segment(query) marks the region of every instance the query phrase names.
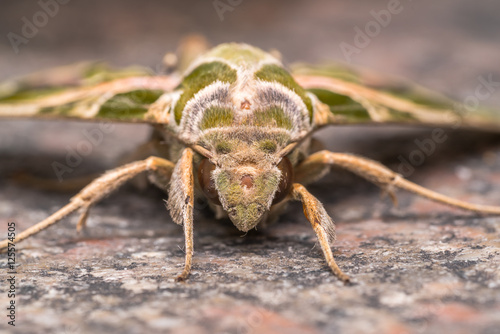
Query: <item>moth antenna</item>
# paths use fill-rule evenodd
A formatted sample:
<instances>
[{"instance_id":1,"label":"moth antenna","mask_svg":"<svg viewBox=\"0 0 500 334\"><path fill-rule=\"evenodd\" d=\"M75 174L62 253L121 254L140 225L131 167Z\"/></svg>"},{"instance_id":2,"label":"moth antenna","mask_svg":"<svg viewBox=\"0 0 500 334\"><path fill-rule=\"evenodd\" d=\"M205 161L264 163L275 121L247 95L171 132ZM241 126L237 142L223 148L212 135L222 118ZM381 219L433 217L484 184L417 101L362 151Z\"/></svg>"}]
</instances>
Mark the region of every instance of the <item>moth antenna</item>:
<instances>
[{"instance_id":1,"label":"moth antenna","mask_svg":"<svg viewBox=\"0 0 500 334\"><path fill-rule=\"evenodd\" d=\"M298 144L299 143L295 142L290 144L289 144L281 150L278 154L278 156L283 157L290 153Z\"/></svg>"},{"instance_id":2,"label":"moth antenna","mask_svg":"<svg viewBox=\"0 0 500 334\"><path fill-rule=\"evenodd\" d=\"M212 152L199 145L195 145L191 148L195 151L199 153L203 156L210 159L214 157L213 156Z\"/></svg>"},{"instance_id":3,"label":"moth antenna","mask_svg":"<svg viewBox=\"0 0 500 334\"><path fill-rule=\"evenodd\" d=\"M500 215L500 206L494 206L474 204L449 197L418 185L405 179L400 175L379 163L369 159L349 154L324 151L320 151L310 156L298 166L296 175L303 175L307 177L307 170L317 170L319 166L338 166L351 172L383 188L389 187L389 194L391 194L391 188L396 187L403 189L425 198L447 205L478 213Z\"/></svg>"}]
</instances>

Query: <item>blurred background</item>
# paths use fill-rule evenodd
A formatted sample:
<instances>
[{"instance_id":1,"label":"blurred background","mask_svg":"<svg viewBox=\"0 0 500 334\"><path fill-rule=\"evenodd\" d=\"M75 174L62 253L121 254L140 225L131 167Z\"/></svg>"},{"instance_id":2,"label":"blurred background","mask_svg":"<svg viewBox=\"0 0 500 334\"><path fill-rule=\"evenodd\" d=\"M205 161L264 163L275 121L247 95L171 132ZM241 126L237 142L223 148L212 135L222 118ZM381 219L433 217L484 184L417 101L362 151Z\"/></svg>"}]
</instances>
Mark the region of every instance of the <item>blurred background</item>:
<instances>
[{"instance_id":1,"label":"blurred background","mask_svg":"<svg viewBox=\"0 0 500 334\"><path fill-rule=\"evenodd\" d=\"M421 1L401 0L360 0L355 2L323 0L304 1L288 0L267 1L247 0L170 1L160 0L136 1L61 0L56 10L46 15L37 15L44 9L41 3L51 4L50 0L36 1L3 1L0 16L0 78L27 73L33 70L88 59L102 59L117 65L140 64L154 68L166 52L175 49L180 38L188 33L202 33L214 44L229 42L246 42L263 48L280 50L287 62L301 61L318 62L326 60L347 61L339 46L343 42L353 45L357 27L364 31L367 23L374 20L372 12L387 11L391 3L397 8L389 21L361 52L352 56L351 63L391 74L407 77L425 85L458 95L466 93L470 90L478 74L500 71L497 65L500 58L500 2L493 0L470 1L464 0ZM26 20L32 23L39 23L38 31L15 52L7 35L12 32L21 36Z\"/></svg>"}]
</instances>

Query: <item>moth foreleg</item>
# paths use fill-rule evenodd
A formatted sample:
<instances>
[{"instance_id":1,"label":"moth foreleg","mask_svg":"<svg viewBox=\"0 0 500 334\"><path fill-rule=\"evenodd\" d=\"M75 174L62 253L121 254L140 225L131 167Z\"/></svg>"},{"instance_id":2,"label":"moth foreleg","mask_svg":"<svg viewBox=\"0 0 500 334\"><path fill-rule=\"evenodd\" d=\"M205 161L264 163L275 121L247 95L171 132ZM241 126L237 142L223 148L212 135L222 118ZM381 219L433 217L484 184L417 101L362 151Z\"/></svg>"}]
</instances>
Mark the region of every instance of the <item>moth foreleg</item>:
<instances>
[{"instance_id":1,"label":"moth foreleg","mask_svg":"<svg viewBox=\"0 0 500 334\"><path fill-rule=\"evenodd\" d=\"M172 173L174 166L174 164L167 160L160 158L156 157L152 157L149 159L154 159L154 167L150 168L150 171L147 176L150 182L159 188L167 192L168 186ZM77 224L77 231L80 232L86 226L86 222L92 203L84 207ZM132 175L131 179L135 177L137 175Z\"/></svg>"},{"instance_id":2,"label":"moth foreleg","mask_svg":"<svg viewBox=\"0 0 500 334\"><path fill-rule=\"evenodd\" d=\"M167 206L174 222L183 226L185 237L185 266L183 272L175 279L178 281L185 281L189 275L191 269L194 250L193 233L193 219L194 197L194 186L193 163L193 151L189 148L185 148L181 157L175 166L170 183L169 196Z\"/></svg>"},{"instance_id":3,"label":"moth foreleg","mask_svg":"<svg viewBox=\"0 0 500 334\"><path fill-rule=\"evenodd\" d=\"M406 190L423 197L440 203L470 211L488 214L500 214L500 207L494 206L472 204L467 202L455 199L438 193L418 185L405 179L400 175L379 163L369 159L349 154L325 151L321 151L311 155L296 168L299 176L303 174L312 167L316 168L320 165L329 166L337 166L350 171L385 189L392 196L392 188L400 188Z\"/></svg>"},{"instance_id":4,"label":"moth foreleg","mask_svg":"<svg viewBox=\"0 0 500 334\"><path fill-rule=\"evenodd\" d=\"M90 207L108 195L113 191L138 174L142 172L147 171L164 175L173 172L174 164L167 160L157 157L150 157L146 159L130 163L107 172L93 181L79 192L77 195L71 198L69 203L59 210L41 222L20 233L13 242L17 243L47 228L77 210L82 209L84 210L78 222L78 228L83 227ZM7 248L9 240L0 241L0 250Z\"/></svg>"},{"instance_id":5,"label":"moth foreleg","mask_svg":"<svg viewBox=\"0 0 500 334\"><path fill-rule=\"evenodd\" d=\"M311 224L317 236L320 245L326 260L329 266L333 272L338 278L346 283L350 281L349 276L342 272L342 271L338 266L335 261L330 245L335 239L335 226L332 220L326 212L323 206L314 196L309 193L303 185L296 183L293 186L292 195L293 199L297 200L302 202L305 216Z\"/></svg>"}]
</instances>

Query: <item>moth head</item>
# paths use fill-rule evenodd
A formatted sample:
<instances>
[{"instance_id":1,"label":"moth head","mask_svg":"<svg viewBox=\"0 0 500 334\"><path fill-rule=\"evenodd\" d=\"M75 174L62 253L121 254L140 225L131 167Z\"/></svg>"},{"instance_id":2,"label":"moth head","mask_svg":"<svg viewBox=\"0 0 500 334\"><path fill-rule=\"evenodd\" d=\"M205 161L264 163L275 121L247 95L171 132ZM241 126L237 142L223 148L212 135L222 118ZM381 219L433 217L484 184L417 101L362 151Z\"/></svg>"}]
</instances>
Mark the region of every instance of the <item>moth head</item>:
<instances>
[{"instance_id":1,"label":"moth head","mask_svg":"<svg viewBox=\"0 0 500 334\"><path fill-rule=\"evenodd\" d=\"M236 163L227 163L223 160L217 165L206 159L202 160L198 169L198 181L207 198L214 203L222 206L235 226L240 230L245 232L255 227L267 214L271 206L282 201L290 192L293 181L293 168L288 158L284 157L276 164L265 160L257 161L253 159Z\"/></svg>"}]
</instances>

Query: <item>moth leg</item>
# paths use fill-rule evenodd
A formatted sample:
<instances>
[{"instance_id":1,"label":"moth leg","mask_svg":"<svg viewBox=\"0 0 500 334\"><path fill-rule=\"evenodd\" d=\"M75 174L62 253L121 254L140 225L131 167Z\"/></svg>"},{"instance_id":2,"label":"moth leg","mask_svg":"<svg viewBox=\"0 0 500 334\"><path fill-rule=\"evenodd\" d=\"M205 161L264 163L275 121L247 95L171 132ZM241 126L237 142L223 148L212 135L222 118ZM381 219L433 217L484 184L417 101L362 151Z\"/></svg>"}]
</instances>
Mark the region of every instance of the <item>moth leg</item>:
<instances>
[{"instance_id":1,"label":"moth leg","mask_svg":"<svg viewBox=\"0 0 500 334\"><path fill-rule=\"evenodd\" d=\"M146 159L148 155L156 154L161 154L160 150L164 147L158 137L154 137L136 148L133 152L128 154L122 159L123 163L129 162L141 159ZM168 183L170 182L170 178L172 174L172 166L164 166L167 168L159 168L153 173L148 173L147 178L154 185L166 192L168 192ZM90 209L90 205L84 208L76 225L77 232L79 232L86 227L88 217ZM137 175L132 182L134 182L141 175ZM133 184L140 187L139 180L137 184ZM148 181L144 178L143 183Z\"/></svg>"},{"instance_id":2,"label":"moth leg","mask_svg":"<svg viewBox=\"0 0 500 334\"><path fill-rule=\"evenodd\" d=\"M387 186L389 187L385 187L384 191L385 191L393 203L393 204L396 208L398 205L398 200L396 195L393 189L392 188L394 187Z\"/></svg>"},{"instance_id":3,"label":"moth leg","mask_svg":"<svg viewBox=\"0 0 500 334\"><path fill-rule=\"evenodd\" d=\"M335 239L335 225L325 210L322 204L312 195L308 192L304 186L298 183L293 183L292 196L294 200L302 201L304 213L311 224L317 236L320 245L326 260L333 273L341 280L346 283L350 281L349 276L342 272L342 271L338 266L335 261L330 245Z\"/></svg>"},{"instance_id":4,"label":"moth leg","mask_svg":"<svg viewBox=\"0 0 500 334\"><path fill-rule=\"evenodd\" d=\"M193 154L193 151L189 148L185 148L181 157L175 166L170 183L169 196L167 203L167 207L174 221L178 224L183 226L185 237L185 266L182 272L176 279L178 281L184 281L189 276L192 264L192 259L194 251L193 242L193 218L194 196Z\"/></svg>"},{"instance_id":5,"label":"moth leg","mask_svg":"<svg viewBox=\"0 0 500 334\"><path fill-rule=\"evenodd\" d=\"M172 172L174 165L172 162L158 157L150 157L146 159L130 163L107 172L93 181L79 192L77 195L71 198L69 203L53 214L41 222L20 233L13 242L17 243L47 228L77 210L83 208L84 210L78 224L80 228L84 226L88 211L90 207L108 195L113 191L138 174L145 171L167 174ZM0 250L4 250L8 247L9 240L5 240L0 243Z\"/></svg>"},{"instance_id":6,"label":"moth leg","mask_svg":"<svg viewBox=\"0 0 500 334\"><path fill-rule=\"evenodd\" d=\"M396 173L379 163L372 160L345 153L337 153L326 151L320 151L310 156L298 166L296 176L307 175L307 170L316 168L321 165L326 166L338 166L350 171L387 190L392 197L392 188L401 188L425 198L444 204L470 211L487 214L500 214L500 207L496 206L481 205L473 204L446 196L433 191L418 185L405 179L400 175ZM300 178L296 180L300 183Z\"/></svg>"},{"instance_id":7,"label":"moth leg","mask_svg":"<svg viewBox=\"0 0 500 334\"><path fill-rule=\"evenodd\" d=\"M78 233L85 228L86 228L86 224L90 209L90 205L85 207L84 207L82 212L80 215L76 228Z\"/></svg>"}]
</instances>

